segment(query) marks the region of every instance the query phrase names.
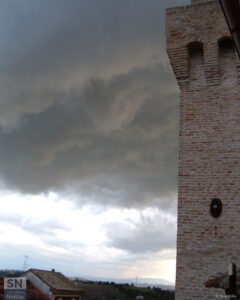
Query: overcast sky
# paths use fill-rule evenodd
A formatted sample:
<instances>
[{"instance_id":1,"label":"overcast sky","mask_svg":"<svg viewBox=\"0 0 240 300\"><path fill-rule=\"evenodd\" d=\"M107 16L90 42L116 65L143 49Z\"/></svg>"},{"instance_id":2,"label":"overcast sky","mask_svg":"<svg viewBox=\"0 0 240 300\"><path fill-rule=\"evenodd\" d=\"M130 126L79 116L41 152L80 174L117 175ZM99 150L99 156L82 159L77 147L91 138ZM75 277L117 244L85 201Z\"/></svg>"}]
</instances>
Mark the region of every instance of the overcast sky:
<instances>
[{"instance_id":1,"label":"overcast sky","mask_svg":"<svg viewBox=\"0 0 240 300\"><path fill-rule=\"evenodd\" d=\"M23 269L24 254L29 256L29 267L49 269L54 268L68 275L87 275L107 277L157 277L174 282L175 276L176 218L177 187L178 107L179 91L165 52L165 8L190 3L186 0L2 0L0 4L0 186L0 268Z\"/></svg>"}]
</instances>

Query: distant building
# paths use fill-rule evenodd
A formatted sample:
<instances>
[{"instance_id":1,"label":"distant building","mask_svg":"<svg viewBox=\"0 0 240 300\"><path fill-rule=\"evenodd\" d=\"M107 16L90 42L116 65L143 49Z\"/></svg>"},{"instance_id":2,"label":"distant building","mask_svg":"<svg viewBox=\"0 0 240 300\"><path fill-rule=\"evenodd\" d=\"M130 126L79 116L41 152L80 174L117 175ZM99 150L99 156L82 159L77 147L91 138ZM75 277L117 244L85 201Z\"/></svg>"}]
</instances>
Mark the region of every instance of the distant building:
<instances>
[{"instance_id":1,"label":"distant building","mask_svg":"<svg viewBox=\"0 0 240 300\"><path fill-rule=\"evenodd\" d=\"M50 271L34 269L30 269L24 273L21 277L25 277L36 287L40 290L52 300L81 300L82 295L86 292L84 290L77 287L75 285L72 281L59 272L55 272L55 270Z\"/></svg>"}]
</instances>

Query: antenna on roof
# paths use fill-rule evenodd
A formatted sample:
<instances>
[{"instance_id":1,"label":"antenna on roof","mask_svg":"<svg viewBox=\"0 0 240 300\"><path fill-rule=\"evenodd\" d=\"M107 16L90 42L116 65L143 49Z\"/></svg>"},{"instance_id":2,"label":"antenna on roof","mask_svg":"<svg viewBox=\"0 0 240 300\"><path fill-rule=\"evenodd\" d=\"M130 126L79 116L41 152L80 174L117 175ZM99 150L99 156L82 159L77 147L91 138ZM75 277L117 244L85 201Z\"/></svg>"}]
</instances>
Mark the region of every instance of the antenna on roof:
<instances>
[{"instance_id":1,"label":"antenna on roof","mask_svg":"<svg viewBox=\"0 0 240 300\"><path fill-rule=\"evenodd\" d=\"M24 255L24 260L23 267L23 271L29 270L28 269L28 255Z\"/></svg>"}]
</instances>

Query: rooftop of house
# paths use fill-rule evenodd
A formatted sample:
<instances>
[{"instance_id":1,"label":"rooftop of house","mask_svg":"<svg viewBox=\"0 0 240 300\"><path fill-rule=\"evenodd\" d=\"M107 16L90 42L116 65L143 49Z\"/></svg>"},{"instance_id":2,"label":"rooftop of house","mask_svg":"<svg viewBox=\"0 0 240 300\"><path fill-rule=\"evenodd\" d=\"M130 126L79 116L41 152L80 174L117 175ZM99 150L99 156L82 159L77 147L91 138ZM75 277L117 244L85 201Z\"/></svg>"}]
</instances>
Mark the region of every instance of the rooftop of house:
<instances>
[{"instance_id":1,"label":"rooftop of house","mask_svg":"<svg viewBox=\"0 0 240 300\"><path fill-rule=\"evenodd\" d=\"M77 287L71 280L66 277L60 272L55 272L55 270L50 271L35 269L30 269L26 272L31 272L34 274L49 286L55 291L73 291L82 293L86 292L84 290Z\"/></svg>"},{"instance_id":2,"label":"rooftop of house","mask_svg":"<svg viewBox=\"0 0 240 300\"><path fill-rule=\"evenodd\" d=\"M27 281L26 298L29 300L50 300L50 298L46 295L43 293L28 280ZM4 279L2 276L0 279L0 300L3 300L4 298Z\"/></svg>"},{"instance_id":3,"label":"rooftop of house","mask_svg":"<svg viewBox=\"0 0 240 300\"><path fill-rule=\"evenodd\" d=\"M230 278L228 274L226 273L220 276L210 279L205 282L205 287L210 288L217 288L225 290L225 292L229 292L230 284ZM235 292L238 300L240 296L240 271L237 271L235 275L236 275L236 288ZM231 299L233 299L232 297Z\"/></svg>"}]
</instances>

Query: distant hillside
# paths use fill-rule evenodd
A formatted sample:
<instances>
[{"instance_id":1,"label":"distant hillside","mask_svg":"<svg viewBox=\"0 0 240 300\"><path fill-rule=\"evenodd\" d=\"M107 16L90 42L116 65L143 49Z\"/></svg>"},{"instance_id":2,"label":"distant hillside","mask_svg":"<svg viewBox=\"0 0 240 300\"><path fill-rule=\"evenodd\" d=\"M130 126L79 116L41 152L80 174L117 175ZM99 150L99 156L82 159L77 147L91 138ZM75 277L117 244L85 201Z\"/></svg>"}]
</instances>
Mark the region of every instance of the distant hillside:
<instances>
[{"instance_id":1,"label":"distant hillside","mask_svg":"<svg viewBox=\"0 0 240 300\"><path fill-rule=\"evenodd\" d=\"M77 280L75 282L77 286L86 290L86 293L82 300L128 300L136 299L137 296L143 296L145 300L174 300L174 291L164 290L160 288L149 288L151 287L146 288L136 287L132 284L133 285L125 284L117 284L113 282L95 282L87 281L89 282Z\"/></svg>"},{"instance_id":2,"label":"distant hillside","mask_svg":"<svg viewBox=\"0 0 240 300\"><path fill-rule=\"evenodd\" d=\"M10 270L6 269L8 270L0 270L0 277L17 277L21 275L22 273L23 275L23 271L19 270Z\"/></svg>"},{"instance_id":3,"label":"distant hillside","mask_svg":"<svg viewBox=\"0 0 240 300\"><path fill-rule=\"evenodd\" d=\"M133 284L136 286L141 287L149 287L147 286L154 287L158 287L162 289L173 290L175 289L174 285L170 282L166 280L158 278L121 278L105 277L87 276L84 276L80 277L74 277L81 280L82 281L88 281L88 280L92 281L113 282L119 284L124 284L126 283L130 285Z\"/></svg>"}]
</instances>

